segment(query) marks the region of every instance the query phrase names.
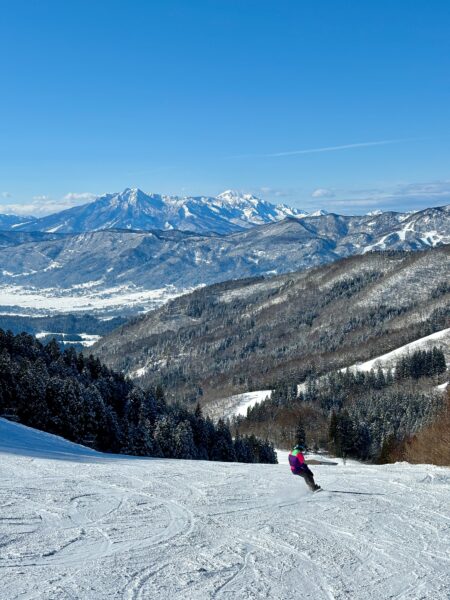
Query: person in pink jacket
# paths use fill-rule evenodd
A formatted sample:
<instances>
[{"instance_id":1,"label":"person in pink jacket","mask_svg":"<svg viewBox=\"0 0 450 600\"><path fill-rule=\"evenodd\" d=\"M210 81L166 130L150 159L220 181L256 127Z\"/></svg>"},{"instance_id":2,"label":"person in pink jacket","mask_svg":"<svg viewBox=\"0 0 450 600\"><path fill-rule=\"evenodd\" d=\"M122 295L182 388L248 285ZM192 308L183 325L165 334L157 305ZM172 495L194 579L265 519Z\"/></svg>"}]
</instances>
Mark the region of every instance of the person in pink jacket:
<instances>
[{"instance_id":1,"label":"person in pink jacket","mask_svg":"<svg viewBox=\"0 0 450 600\"><path fill-rule=\"evenodd\" d=\"M306 463L303 452L305 451L305 447L302 445L296 445L289 454L289 462L292 474L301 476L304 479L310 490L314 492L320 489L320 486L315 483L313 474Z\"/></svg>"}]
</instances>

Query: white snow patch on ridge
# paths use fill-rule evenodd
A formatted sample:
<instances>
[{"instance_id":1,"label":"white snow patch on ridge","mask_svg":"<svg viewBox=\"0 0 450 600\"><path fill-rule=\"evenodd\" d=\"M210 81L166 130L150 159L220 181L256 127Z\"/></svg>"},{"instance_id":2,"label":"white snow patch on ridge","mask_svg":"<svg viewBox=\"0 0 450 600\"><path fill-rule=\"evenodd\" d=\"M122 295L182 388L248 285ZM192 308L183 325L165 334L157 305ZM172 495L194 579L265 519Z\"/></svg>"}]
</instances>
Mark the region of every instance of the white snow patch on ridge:
<instances>
[{"instance_id":1,"label":"white snow patch on ridge","mask_svg":"<svg viewBox=\"0 0 450 600\"><path fill-rule=\"evenodd\" d=\"M443 349L448 348L450 341L450 328L447 328L409 343L383 355L377 357L363 363L358 363L349 367L350 370L367 372L378 367L378 365L382 367L387 367L392 366L395 361L405 355L418 350L430 349L434 346L439 346L443 345Z\"/></svg>"},{"instance_id":2,"label":"white snow patch on ridge","mask_svg":"<svg viewBox=\"0 0 450 600\"><path fill-rule=\"evenodd\" d=\"M402 463L382 466L359 465L312 466L315 478L325 491L312 496L301 479L291 475L288 465L256 465L178 460L144 459L100 454L58 438L0 420L0 470L2 599L71 597L80 600L108 600L112 598L165 600L178 599L272 598L278 600L333 598L337 600L447 599L450 582L448 566L448 498L450 490L450 469Z\"/></svg>"},{"instance_id":3,"label":"white snow patch on ridge","mask_svg":"<svg viewBox=\"0 0 450 600\"><path fill-rule=\"evenodd\" d=\"M246 416L248 408L252 407L266 399L271 397L272 390L261 390L259 391L247 392L216 400L204 407L205 412L216 421L221 418L226 419L232 418L236 416Z\"/></svg>"},{"instance_id":4,"label":"white snow patch on ridge","mask_svg":"<svg viewBox=\"0 0 450 600\"><path fill-rule=\"evenodd\" d=\"M234 414L237 416L245 416L247 413L247 409L252 407L268 398L270 398L273 390L261 390L263 391L250 392L231 397L230 400L237 402Z\"/></svg>"}]
</instances>

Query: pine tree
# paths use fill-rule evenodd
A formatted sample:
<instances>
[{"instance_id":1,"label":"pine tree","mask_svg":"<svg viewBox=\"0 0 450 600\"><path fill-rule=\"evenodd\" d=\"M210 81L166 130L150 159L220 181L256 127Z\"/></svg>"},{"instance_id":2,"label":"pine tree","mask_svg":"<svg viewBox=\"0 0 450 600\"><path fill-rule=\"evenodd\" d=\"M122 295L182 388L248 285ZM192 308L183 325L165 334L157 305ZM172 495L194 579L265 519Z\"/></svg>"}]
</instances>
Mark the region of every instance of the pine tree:
<instances>
[{"instance_id":1,"label":"pine tree","mask_svg":"<svg viewBox=\"0 0 450 600\"><path fill-rule=\"evenodd\" d=\"M154 440L158 445L164 457L168 458L173 457L175 440L174 441L175 427L174 422L170 416L164 416L157 419L154 432Z\"/></svg>"},{"instance_id":2,"label":"pine tree","mask_svg":"<svg viewBox=\"0 0 450 600\"><path fill-rule=\"evenodd\" d=\"M242 439L238 432L234 441L234 449L237 462L247 463L251 463L255 461L255 458L252 449L245 439Z\"/></svg>"},{"instance_id":3,"label":"pine tree","mask_svg":"<svg viewBox=\"0 0 450 600\"><path fill-rule=\"evenodd\" d=\"M174 433L174 452L173 456L176 458L191 459L195 459L197 454L194 442L193 433L189 421L182 421L177 426Z\"/></svg>"},{"instance_id":4,"label":"pine tree","mask_svg":"<svg viewBox=\"0 0 450 600\"><path fill-rule=\"evenodd\" d=\"M236 458L231 435L229 428L221 418L218 422L216 432L214 444L211 453L211 459L217 461L232 462L236 460Z\"/></svg>"}]
</instances>

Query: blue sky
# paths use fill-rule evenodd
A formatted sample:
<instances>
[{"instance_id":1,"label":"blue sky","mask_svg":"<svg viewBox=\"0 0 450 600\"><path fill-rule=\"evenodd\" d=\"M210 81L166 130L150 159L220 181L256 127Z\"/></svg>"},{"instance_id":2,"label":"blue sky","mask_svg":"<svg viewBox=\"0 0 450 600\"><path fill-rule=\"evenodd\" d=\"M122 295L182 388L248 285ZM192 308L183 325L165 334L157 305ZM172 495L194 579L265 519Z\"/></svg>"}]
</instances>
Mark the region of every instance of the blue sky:
<instances>
[{"instance_id":1,"label":"blue sky","mask_svg":"<svg viewBox=\"0 0 450 600\"><path fill-rule=\"evenodd\" d=\"M450 203L450 2L446 0L309 1L303 0L89 0L0 0L0 209L40 214L86 201L94 195L138 186L149 192L183 195L216 194L228 188L252 192L269 200L310 209L320 207L343 213L360 213L378 208L405 210Z\"/></svg>"}]
</instances>

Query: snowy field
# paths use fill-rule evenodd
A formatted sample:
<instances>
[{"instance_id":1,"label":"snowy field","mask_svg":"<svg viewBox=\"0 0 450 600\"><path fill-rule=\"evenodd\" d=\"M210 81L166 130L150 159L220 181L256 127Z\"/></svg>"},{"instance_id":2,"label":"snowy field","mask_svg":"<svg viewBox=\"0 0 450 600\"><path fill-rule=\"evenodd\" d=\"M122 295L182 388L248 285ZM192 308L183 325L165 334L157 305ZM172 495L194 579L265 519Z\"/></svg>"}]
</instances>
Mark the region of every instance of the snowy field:
<instances>
[{"instance_id":1,"label":"snowy field","mask_svg":"<svg viewBox=\"0 0 450 600\"><path fill-rule=\"evenodd\" d=\"M51 314L84 312L117 315L132 313L145 312L156 308L179 295L193 291L194 288L178 290L173 286L149 290L131 285L127 285L105 288L101 279L99 282L89 282L67 288L35 288L28 286L0 285L0 311L4 314L13 314L31 316L46 316Z\"/></svg>"},{"instance_id":2,"label":"snowy field","mask_svg":"<svg viewBox=\"0 0 450 600\"><path fill-rule=\"evenodd\" d=\"M128 458L98 454L65 441L0 419L0 596L2 600L61 599L256 599L362 599L448 599L450 591L449 524L450 469L402 464L386 466L363 466L353 462L336 466L313 466L317 481L327 490L313 495L307 491L302 479L292 476L287 465L253 465Z\"/></svg>"}]
</instances>

